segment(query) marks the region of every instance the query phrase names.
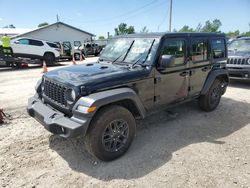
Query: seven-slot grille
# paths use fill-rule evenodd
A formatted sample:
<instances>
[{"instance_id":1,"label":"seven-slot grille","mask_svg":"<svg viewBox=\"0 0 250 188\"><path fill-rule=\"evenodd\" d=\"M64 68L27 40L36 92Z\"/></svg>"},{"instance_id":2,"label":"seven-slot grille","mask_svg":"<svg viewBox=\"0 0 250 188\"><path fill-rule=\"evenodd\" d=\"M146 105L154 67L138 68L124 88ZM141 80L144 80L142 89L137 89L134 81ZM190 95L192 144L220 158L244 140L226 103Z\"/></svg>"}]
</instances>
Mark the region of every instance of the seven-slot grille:
<instances>
[{"instance_id":1,"label":"seven-slot grille","mask_svg":"<svg viewBox=\"0 0 250 188\"><path fill-rule=\"evenodd\" d=\"M66 108L67 104L66 100L65 99L65 95L67 88L65 86L61 85L49 80L45 79L43 81L44 90L43 91L44 95L48 98L53 102L55 102L60 105Z\"/></svg>"},{"instance_id":2,"label":"seven-slot grille","mask_svg":"<svg viewBox=\"0 0 250 188\"><path fill-rule=\"evenodd\" d=\"M228 64L243 65L250 65L249 60L250 62L250 59L244 58L228 58L227 63Z\"/></svg>"}]
</instances>

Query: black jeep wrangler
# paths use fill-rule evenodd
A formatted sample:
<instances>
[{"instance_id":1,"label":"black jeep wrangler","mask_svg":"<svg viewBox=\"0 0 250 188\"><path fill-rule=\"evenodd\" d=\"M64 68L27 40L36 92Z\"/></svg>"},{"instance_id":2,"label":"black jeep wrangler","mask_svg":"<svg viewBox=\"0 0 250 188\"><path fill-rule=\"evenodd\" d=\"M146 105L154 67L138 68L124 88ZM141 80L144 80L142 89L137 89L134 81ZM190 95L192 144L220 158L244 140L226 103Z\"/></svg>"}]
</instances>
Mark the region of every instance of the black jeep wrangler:
<instances>
[{"instance_id":1,"label":"black jeep wrangler","mask_svg":"<svg viewBox=\"0 0 250 188\"><path fill-rule=\"evenodd\" d=\"M227 68L229 73L229 77L233 79L238 79L249 80L250 82L250 37L241 37L234 39L228 46L228 53Z\"/></svg>"},{"instance_id":2,"label":"black jeep wrangler","mask_svg":"<svg viewBox=\"0 0 250 188\"><path fill-rule=\"evenodd\" d=\"M226 40L224 34L210 33L157 33L153 34L138 34L114 37L105 48L97 62L63 68L46 73L36 86L36 94L29 99L27 109L29 114L40 122L48 131L63 137L69 137L84 136L87 147L91 154L102 160L107 161L120 157L127 151L135 135L136 129L136 119L141 119L152 113L170 106L194 99L198 99L201 109L208 112L214 110L218 105L222 96L225 92L229 81L227 71L225 67L227 56Z\"/></svg>"}]
</instances>

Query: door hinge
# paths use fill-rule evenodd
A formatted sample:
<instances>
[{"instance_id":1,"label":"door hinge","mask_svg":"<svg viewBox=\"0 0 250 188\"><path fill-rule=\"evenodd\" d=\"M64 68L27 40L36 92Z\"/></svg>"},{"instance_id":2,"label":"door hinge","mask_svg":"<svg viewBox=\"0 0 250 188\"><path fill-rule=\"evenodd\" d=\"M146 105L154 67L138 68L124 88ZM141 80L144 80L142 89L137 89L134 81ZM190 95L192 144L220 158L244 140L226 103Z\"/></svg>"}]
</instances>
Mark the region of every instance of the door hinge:
<instances>
[{"instance_id":1,"label":"door hinge","mask_svg":"<svg viewBox=\"0 0 250 188\"><path fill-rule=\"evenodd\" d=\"M154 84L160 83L161 81L161 77L158 77L154 78Z\"/></svg>"},{"instance_id":2,"label":"door hinge","mask_svg":"<svg viewBox=\"0 0 250 188\"><path fill-rule=\"evenodd\" d=\"M158 102L160 100L160 96L158 95L159 96L154 96L154 102Z\"/></svg>"}]
</instances>

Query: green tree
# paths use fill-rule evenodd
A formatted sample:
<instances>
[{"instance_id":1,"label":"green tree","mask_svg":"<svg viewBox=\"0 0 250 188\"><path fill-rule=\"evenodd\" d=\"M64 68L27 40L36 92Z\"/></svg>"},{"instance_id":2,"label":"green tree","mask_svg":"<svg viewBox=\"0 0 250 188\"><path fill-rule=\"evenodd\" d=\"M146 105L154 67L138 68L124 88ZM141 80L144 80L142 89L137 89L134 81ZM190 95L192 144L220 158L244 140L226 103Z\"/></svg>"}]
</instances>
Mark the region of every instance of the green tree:
<instances>
[{"instance_id":1,"label":"green tree","mask_svg":"<svg viewBox=\"0 0 250 188\"><path fill-rule=\"evenodd\" d=\"M201 31L204 32L220 32L219 29L220 28L222 24L220 20L218 19L214 19L212 22L208 20L206 21L204 26L202 27Z\"/></svg>"},{"instance_id":2,"label":"green tree","mask_svg":"<svg viewBox=\"0 0 250 188\"><path fill-rule=\"evenodd\" d=\"M106 38L103 36L99 36L98 39L100 40L104 40Z\"/></svg>"},{"instance_id":3,"label":"green tree","mask_svg":"<svg viewBox=\"0 0 250 188\"><path fill-rule=\"evenodd\" d=\"M140 32L141 33L148 33L149 32L146 26L144 26Z\"/></svg>"},{"instance_id":4,"label":"green tree","mask_svg":"<svg viewBox=\"0 0 250 188\"><path fill-rule=\"evenodd\" d=\"M242 36L250 36L250 22L249 25L249 31L244 33L241 33Z\"/></svg>"},{"instance_id":5,"label":"green tree","mask_svg":"<svg viewBox=\"0 0 250 188\"><path fill-rule=\"evenodd\" d=\"M17 28L12 24L8 25L3 27L4 28Z\"/></svg>"},{"instance_id":6,"label":"green tree","mask_svg":"<svg viewBox=\"0 0 250 188\"><path fill-rule=\"evenodd\" d=\"M190 26L185 25L178 31L181 32L194 32L193 28L188 27Z\"/></svg>"},{"instance_id":7,"label":"green tree","mask_svg":"<svg viewBox=\"0 0 250 188\"><path fill-rule=\"evenodd\" d=\"M237 30L233 32L231 31L230 31L227 33L225 34L229 37L235 37L240 35L240 31L238 30Z\"/></svg>"},{"instance_id":8,"label":"green tree","mask_svg":"<svg viewBox=\"0 0 250 188\"><path fill-rule=\"evenodd\" d=\"M196 28L195 31L196 32L201 32L202 30L202 25L203 24L199 23Z\"/></svg>"},{"instance_id":9,"label":"green tree","mask_svg":"<svg viewBox=\"0 0 250 188\"><path fill-rule=\"evenodd\" d=\"M118 26L118 28L115 28L115 35L119 35L130 34L135 33L135 31L134 26L130 26L128 27L126 23L120 23Z\"/></svg>"},{"instance_id":10,"label":"green tree","mask_svg":"<svg viewBox=\"0 0 250 188\"><path fill-rule=\"evenodd\" d=\"M40 27L41 27L49 25L49 23L45 22L41 23L37 26Z\"/></svg>"}]
</instances>

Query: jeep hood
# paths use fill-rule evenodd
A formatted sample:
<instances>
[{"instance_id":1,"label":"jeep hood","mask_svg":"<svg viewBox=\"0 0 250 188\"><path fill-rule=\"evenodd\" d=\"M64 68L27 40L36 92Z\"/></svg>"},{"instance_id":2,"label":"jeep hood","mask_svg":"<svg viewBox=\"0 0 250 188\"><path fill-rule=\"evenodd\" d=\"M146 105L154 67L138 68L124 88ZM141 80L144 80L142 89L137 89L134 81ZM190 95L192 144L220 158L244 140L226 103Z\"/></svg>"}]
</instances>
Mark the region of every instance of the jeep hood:
<instances>
[{"instance_id":1,"label":"jeep hood","mask_svg":"<svg viewBox=\"0 0 250 188\"><path fill-rule=\"evenodd\" d=\"M86 63L88 64L70 66L68 67L50 71L43 76L46 78L51 79L69 86L74 87L85 86L88 91L91 91L114 86L118 85L122 85L128 82L135 80L141 79L146 77L150 74L150 70L146 68L139 67L130 69L124 66L107 63Z\"/></svg>"},{"instance_id":2,"label":"jeep hood","mask_svg":"<svg viewBox=\"0 0 250 188\"><path fill-rule=\"evenodd\" d=\"M233 51L229 50L228 53L228 57L237 57L246 58L250 58L250 51Z\"/></svg>"}]
</instances>

